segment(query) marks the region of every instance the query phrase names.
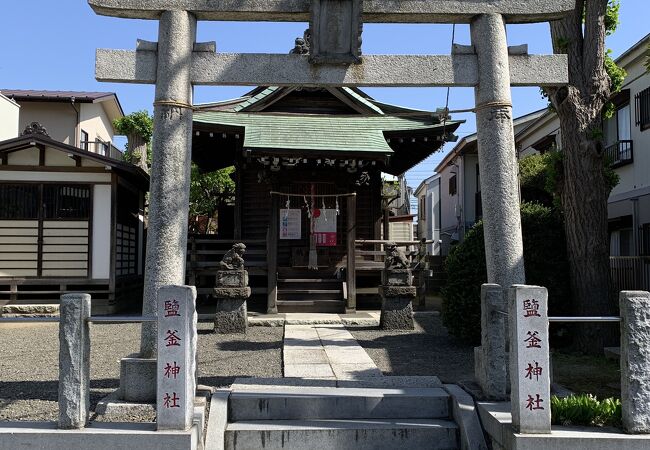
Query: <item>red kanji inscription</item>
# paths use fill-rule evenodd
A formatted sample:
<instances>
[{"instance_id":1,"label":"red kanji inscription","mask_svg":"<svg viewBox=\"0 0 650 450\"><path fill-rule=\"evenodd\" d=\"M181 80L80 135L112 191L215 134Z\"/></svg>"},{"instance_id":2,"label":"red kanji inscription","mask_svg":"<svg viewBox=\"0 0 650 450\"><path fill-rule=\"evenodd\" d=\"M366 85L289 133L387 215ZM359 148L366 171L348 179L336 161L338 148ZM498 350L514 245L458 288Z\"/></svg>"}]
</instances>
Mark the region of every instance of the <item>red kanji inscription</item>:
<instances>
[{"instance_id":1,"label":"red kanji inscription","mask_svg":"<svg viewBox=\"0 0 650 450\"><path fill-rule=\"evenodd\" d=\"M180 344L181 338L175 333L178 333L178 330L167 330L167 335L165 338L166 343L166 347L174 346L178 346L182 345Z\"/></svg>"},{"instance_id":2,"label":"red kanji inscription","mask_svg":"<svg viewBox=\"0 0 650 450\"><path fill-rule=\"evenodd\" d=\"M164 376L168 378L172 378L176 379L178 374L180 373L180 371L181 367L177 365L177 364L174 360L173 365L173 366L168 362L165 367L164 370Z\"/></svg>"},{"instance_id":3,"label":"red kanji inscription","mask_svg":"<svg viewBox=\"0 0 650 450\"><path fill-rule=\"evenodd\" d=\"M528 338L523 341L527 343L527 347L525 348L541 348L540 342L541 343L542 342L540 338L536 337L538 336L538 331L529 331L527 332Z\"/></svg>"},{"instance_id":4,"label":"red kanji inscription","mask_svg":"<svg viewBox=\"0 0 650 450\"><path fill-rule=\"evenodd\" d=\"M180 399L181 398L177 396L176 392L173 392L171 396L169 393L166 393L164 397L163 402L165 408L180 408L180 406L178 403Z\"/></svg>"},{"instance_id":5,"label":"red kanji inscription","mask_svg":"<svg viewBox=\"0 0 650 450\"><path fill-rule=\"evenodd\" d=\"M180 317L179 311L180 307L180 305L177 300L173 299L175 300L168 300L164 302L165 316L163 317L173 317L175 316Z\"/></svg>"}]
</instances>

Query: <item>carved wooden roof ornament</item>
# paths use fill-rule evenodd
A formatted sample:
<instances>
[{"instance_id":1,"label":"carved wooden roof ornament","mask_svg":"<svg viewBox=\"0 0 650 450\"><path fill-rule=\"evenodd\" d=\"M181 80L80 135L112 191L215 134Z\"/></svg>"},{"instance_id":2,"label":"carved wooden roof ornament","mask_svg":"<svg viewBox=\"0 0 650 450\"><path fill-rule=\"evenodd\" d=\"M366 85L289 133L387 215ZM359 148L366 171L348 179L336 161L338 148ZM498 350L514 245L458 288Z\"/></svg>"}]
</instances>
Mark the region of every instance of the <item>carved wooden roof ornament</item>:
<instances>
[{"instance_id":1,"label":"carved wooden roof ornament","mask_svg":"<svg viewBox=\"0 0 650 450\"><path fill-rule=\"evenodd\" d=\"M50 137L45 127L44 127L38 122L32 122L26 127L22 133L22 135L40 135L48 137Z\"/></svg>"}]
</instances>

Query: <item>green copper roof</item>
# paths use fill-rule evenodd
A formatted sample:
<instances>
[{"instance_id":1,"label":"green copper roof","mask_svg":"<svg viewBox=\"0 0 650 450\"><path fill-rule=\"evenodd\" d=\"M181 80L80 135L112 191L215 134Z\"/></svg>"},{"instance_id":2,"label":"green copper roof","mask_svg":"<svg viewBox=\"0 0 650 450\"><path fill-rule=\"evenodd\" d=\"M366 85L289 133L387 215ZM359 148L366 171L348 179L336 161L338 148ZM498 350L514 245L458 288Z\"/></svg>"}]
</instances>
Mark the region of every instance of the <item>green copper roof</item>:
<instances>
[{"instance_id":1,"label":"green copper roof","mask_svg":"<svg viewBox=\"0 0 650 450\"><path fill-rule=\"evenodd\" d=\"M215 124L245 128L243 148L248 149L272 149L363 152L389 154L394 152L384 138L384 132L399 131L430 131L442 134L443 126L434 117L399 117L382 115L374 116L299 115L287 114L255 113L212 111L194 113L194 123ZM447 121L448 130L455 130L458 121Z\"/></svg>"}]
</instances>

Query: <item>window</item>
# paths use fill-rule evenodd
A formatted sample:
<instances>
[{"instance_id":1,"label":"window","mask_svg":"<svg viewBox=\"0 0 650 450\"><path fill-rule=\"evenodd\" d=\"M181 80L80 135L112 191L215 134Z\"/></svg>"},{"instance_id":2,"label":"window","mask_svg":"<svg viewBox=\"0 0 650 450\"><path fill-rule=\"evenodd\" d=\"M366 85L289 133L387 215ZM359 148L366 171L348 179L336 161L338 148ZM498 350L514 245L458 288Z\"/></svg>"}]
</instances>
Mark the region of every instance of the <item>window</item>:
<instances>
[{"instance_id":1,"label":"window","mask_svg":"<svg viewBox=\"0 0 650 450\"><path fill-rule=\"evenodd\" d=\"M17 220L38 219L39 191L39 184L0 184L0 220L17 219Z\"/></svg>"},{"instance_id":2,"label":"window","mask_svg":"<svg viewBox=\"0 0 650 450\"><path fill-rule=\"evenodd\" d=\"M97 137L96 144L96 153L97 153L104 156L109 156L109 148L108 143L105 142L98 138Z\"/></svg>"},{"instance_id":3,"label":"window","mask_svg":"<svg viewBox=\"0 0 650 450\"><path fill-rule=\"evenodd\" d=\"M640 130L643 131L650 128L650 87L635 95L635 125L640 127Z\"/></svg>"},{"instance_id":4,"label":"window","mask_svg":"<svg viewBox=\"0 0 650 450\"><path fill-rule=\"evenodd\" d=\"M457 175L454 174L449 180L449 195L451 196L455 196L457 192Z\"/></svg>"},{"instance_id":5,"label":"window","mask_svg":"<svg viewBox=\"0 0 650 450\"><path fill-rule=\"evenodd\" d=\"M82 130L81 129L80 138L80 148L87 151L89 150L89 135L86 131Z\"/></svg>"},{"instance_id":6,"label":"window","mask_svg":"<svg viewBox=\"0 0 650 450\"><path fill-rule=\"evenodd\" d=\"M419 220L426 220L426 196L422 195L419 199L419 203L418 210Z\"/></svg>"},{"instance_id":7,"label":"window","mask_svg":"<svg viewBox=\"0 0 650 450\"><path fill-rule=\"evenodd\" d=\"M627 104L617 109L617 135L619 141L631 140L631 121L630 106L631 105Z\"/></svg>"},{"instance_id":8,"label":"window","mask_svg":"<svg viewBox=\"0 0 650 450\"><path fill-rule=\"evenodd\" d=\"M43 217L46 219L88 219L90 216L90 206L91 202L90 193L90 187L85 185L44 185L43 192Z\"/></svg>"},{"instance_id":9,"label":"window","mask_svg":"<svg viewBox=\"0 0 650 450\"><path fill-rule=\"evenodd\" d=\"M650 223L646 223L641 226L640 233L640 240L641 256L650 256Z\"/></svg>"}]
</instances>

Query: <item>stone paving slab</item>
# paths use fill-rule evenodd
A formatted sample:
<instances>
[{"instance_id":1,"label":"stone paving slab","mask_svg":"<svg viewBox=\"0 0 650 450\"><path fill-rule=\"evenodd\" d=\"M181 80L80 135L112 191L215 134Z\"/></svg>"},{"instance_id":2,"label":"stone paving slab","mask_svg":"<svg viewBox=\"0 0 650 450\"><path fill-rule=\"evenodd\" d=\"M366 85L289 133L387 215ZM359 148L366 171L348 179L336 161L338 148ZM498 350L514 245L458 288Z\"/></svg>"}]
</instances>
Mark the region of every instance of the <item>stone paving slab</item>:
<instances>
[{"instance_id":1,"label":"stone paving slab","mask_svg":"<svg viewBox=\"0 0 650 450\"><path fill-rule=\"evenodd\" d=\"M303 364L329 364L328 356L323 348L301 348L285 347L283 358L286 365Z\"/></svg>"},{"instance_id":2,"label":"stone paving slab","mask_svg":"<svg viewBox=\"0 0 650 450\"><path fill-rule=\"evenodd\" d=\"M283 353L284 377L318 378L350 380L372 377L382 377L383 375L369 356L342 323L337 324L315 325L286 325Z\"/></svg>"},{"instance_id":3,"label":"stone paving slab","mask_svg":"<svg viewBox=\"0 0 650 450\"><path fill-rule=\"evenodd\" d=\"M374 364L360 364L332 364L332 369L337 379L354 379L372 377L382 377L383 375L381 371Z\"/></svg>"},{"instance_id":4,"label":"stone paving slab","mask_svg":"<svg viewBox=\"0 0 650 450\"><path fill-rule=\"evenodd\" d=\"M316 364L285 364L284 369L284 373L285 377L317 378L334 378L334 373L331 366L327 363L323 364L314 363Z\"/></svg>"}]
</instances>

